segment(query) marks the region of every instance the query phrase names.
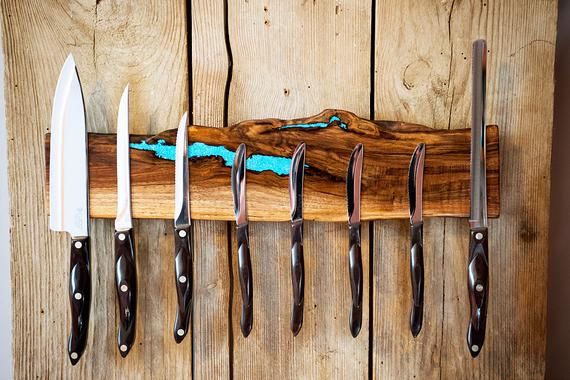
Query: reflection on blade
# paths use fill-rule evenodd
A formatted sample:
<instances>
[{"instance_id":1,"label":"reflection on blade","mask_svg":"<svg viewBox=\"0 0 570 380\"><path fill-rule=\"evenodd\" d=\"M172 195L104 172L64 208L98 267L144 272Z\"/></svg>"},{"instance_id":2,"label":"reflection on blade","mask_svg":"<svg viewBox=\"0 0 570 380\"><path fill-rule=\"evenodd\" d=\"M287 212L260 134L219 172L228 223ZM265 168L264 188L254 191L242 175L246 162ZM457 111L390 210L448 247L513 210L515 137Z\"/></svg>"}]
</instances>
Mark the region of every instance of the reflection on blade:
<instances>
[{"instance_id":1,"label":"reflection on blade","mask_svg":"<svg viewBox=\"0 0 570 380\"><path fill-rule=\"evenodd\" d=\"M188 151L188 142L187 133L188 116L186 111L182 117L177 131L176 148L175 175L175 214L174 212L175 227L178 228L186 227L190 226L190 212L189 189Z\"/></svg>"},{"instance_id":2,"label":"reflection on blade","mask_svg":"<svg viewBox=\"0 0 570 380\"><path fill-rule=\"evenodd\" d=\"M410 210L410 222L413 224L418 223L422 221L422 196L423 178L425 155L425 143L420 143L416 148L412 156L409 168L408 186L408 190Z\"/></svg>"},{"instance_id":3,"label":"reflection on blade","mask_svg":"<svg viewBox=\"0 0 570 380\"><path fill-rule=\"evenodd\" d=\"M303 214L303 180L304 176L305 154L306 147L305 143L301 143L297 147L293 155L291 165L289 179L290 208L291 210L291 221L295 221L302 220Z\"/></svg>"},{"instance_id":4,"label":"reflection on blade","mask_svg":"<svg viewBox=\"0 0 570 380\"><path fill-rule=\"evenodd\" d=\"M353 150L350 158L347 179L347 190L348 212L348 218L349 224L360 223L360 206L361 184L361 180L363 156L363 144L358 144Z\"/></svg>"},{"instance_id":5,"label":"reflection on blade","mask_svg":"<svg viewBox=\"0 0 570 380\"><path fill-rule=\"evenodd\" d=\"M132 229L131 204L130 179L129 146L129 116L128 112L129 100L129 86L127 85L123 93L120 102L117 123L117 200L117 214L115 222L115 231L126 231Z\"/></svg>"},{"instance_id":6,"label":"reflection on blade","mask_svg":"<svg viewBox=\"0 0 570 380\"><path fill-rule=\"evenodd\" d=\"M236 218L236 225L241 226L247 224L247 215L246 192L246 146L242 143L238 148L235 154L231 177L232 185L232 191L234 203L234 210Z\"/></svg>"}]
</instances>

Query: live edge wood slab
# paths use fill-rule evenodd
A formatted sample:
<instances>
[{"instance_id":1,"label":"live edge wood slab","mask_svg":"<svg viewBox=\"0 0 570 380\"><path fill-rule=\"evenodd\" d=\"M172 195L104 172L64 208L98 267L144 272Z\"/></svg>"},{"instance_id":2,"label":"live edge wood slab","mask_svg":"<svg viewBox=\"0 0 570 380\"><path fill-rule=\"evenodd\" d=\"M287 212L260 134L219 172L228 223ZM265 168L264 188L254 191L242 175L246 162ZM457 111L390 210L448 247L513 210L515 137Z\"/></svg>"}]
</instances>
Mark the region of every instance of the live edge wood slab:
<instances>
[{"instance_id":1,"label":"live edge wood slab","mask_svg":"<svg viewBox=\"0 0 570 380\"><path fill-rule=\"evenodd\" d=\"M247 144L247 198L249 219L253 221L286 221L290 219L288 181L290 158L296 146L303 140L307 146L304 191L304 218L308 220L329 221L345 221L347 217L346 187L345 181L349 156L356 143L364 143L364 158L362 180L362 220L369 220L408 217L407 179L409 162L416 145L421 142L426 143L426 153L423 194L424 216L468 217L470 204L470 129L441 130L400 122L365 120L348 111L326 110L316 116L292 120L268 119L242 122L224 129L195 126L189 126L190 189L192 218L206 220L234 220L230 174L234 153L240 143ZM172 219L174 210L174 165L176 129L171 129L154 136L131 135L131 166L132 212L134 218ZM90 214L92 218L114 218L116 209L116 176L115 135L89 133L89 150ZM487 181L489 218L498 217L500 212L499 181L499 135L497 126L487 126ZM46 189L49 189L49 133L46 137Z\"/></svg>"}]
</instances>

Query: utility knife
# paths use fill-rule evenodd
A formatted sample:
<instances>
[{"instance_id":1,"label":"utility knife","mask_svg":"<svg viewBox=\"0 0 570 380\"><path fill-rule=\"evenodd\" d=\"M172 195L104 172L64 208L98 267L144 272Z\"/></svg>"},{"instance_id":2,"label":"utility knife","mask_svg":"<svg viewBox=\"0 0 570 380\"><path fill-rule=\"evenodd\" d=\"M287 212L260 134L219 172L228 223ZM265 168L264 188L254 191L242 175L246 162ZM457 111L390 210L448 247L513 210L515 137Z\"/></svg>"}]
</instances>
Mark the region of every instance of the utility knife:
<instances>
[{"instance_id":1,"label":"utility knife","mask_svg":"<svg viewBox=\"0 0 570 380\"><path fill-rule=\"evenodd\" d=\"M91 292L89 221L88 198L88 169L86 124L84 102L81 85L73 57L69 55L62 68L56 87L52 112L50 146L50 229L56 231L67 231L71 236L69 290L69 298L71 309L71 330L68 341L68 354L71 362L74 366L83 354L87 341L90 312Z\"/></svg>"},{"instance_id":2,"label":"utility knife","mask_svg":"<svg viewBox=\"0 0 570 380\"><path fill-rule=\"evenodd\" d=\"M361 329L362 321L363 278L363 273L361 253L361 231L360 218L361 182L363 158L363 144L358 144L354 149L350 157L346 182L347 190L348 214L349 240L349 269L352 300L352 305L349 322L352 336L357 337Z\"/></svg>"},{"instance_id":3,"label":"utility knife","mask_svg":"<svg viewBox=\"0 0 570 380\"><path fill-rule=\"evenodd\" d=\"M489 270L488 265L488 231L487 208L486 169L485 105L486 87L486 71L487 49L485 40L478 40L473 43L472 90L472 114L471 167L470 230L468 270L468 291L470 303L470 316L467 334L467 343L472 357L476 357L480 352L485 340L486 319L488 301Z\"/></svg>"},{"instance_id":4,"label":"utility knife","mask_svg":"<svg viewBox=\"0 0 570 380\"><path fill-rule=\"evenodd\" d=\"M305 278L303 248L303 188L305 157L306 146L304 142L297 146L292 157L289 178L289 186L291 217L291 269L293 296L292 312L290 326L295 337L298 334L302 326L303 318L304 296L304 288Z\"/></svg>"},{"instance_id":5,"label":"utility knife","mask_svg":"<svg viewBox=\"0 0 570 380\"><path fill-rule=\"evenodd\" d=\"M410 227L411 237L410 260L410 270L412 290L412 307L410 313L410 331L415 338L422 329L423 315L424 281L423 248L423 221L422 204L423 178L425 155L425 143L420 143L416 148L412 156L409 168L408 185L408 189L410 212Z\"/></svg>"},{"instance_id":6,"label":"utility knife","mask_svg":"<svg viewBox=\"0 0 570 380\"><path fill-rule=\"evenodd\" d=\"M180 122L177 133L176 144L175 177L175 211L174 216L175 238L175 278L177 294L177 310L174 328L174 338L177 343L181 343L188 331L191 314L193 287L193 265L192 234L190 212L188 154L188 141L187 132L188 117L186 112Z\"/></svg>"},{"instance_id":7,"label":"utility knife","mask_svg":"<svg viewBox=\"0 0 570 380\"><path fill-rule=\"evenodd\" d=\"M246 195L246 148L245 144L240 144L235 154L231 175L231 182L236 222L236 230L238 253L238 270L242 299L242 309L240 325L243 336L246 337L250 334L253 322L253 287L251 261L250 257L248 223Z\"/></svg>"},{"instance_id":8,"label":"utility knife","mask_svg":"<svg viewBox=\"0 0 570 380\"><path fill-rule=\"evenodd\" d=\"M122 357L126 357L133 346L135 338L137 298L137 279L135 257L133 228L131 210L130 172L129 155L129 86L127 85L120 100L117 124L117 143L116 147L117 161L117 212L115 222L114 244L115 248L115 282L120 316L118 332L118 348Z\"/></svg>"}]
</instances>

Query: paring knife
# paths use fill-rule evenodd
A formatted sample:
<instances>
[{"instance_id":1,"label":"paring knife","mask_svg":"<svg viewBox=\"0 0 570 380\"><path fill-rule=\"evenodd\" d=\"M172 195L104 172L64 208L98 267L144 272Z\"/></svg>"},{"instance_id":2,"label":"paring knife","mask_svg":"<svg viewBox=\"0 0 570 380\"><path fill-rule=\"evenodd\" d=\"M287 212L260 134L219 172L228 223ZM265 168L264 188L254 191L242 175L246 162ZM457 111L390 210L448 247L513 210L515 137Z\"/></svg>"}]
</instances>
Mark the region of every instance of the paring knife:
<instances>
[{"instance_id":1,"label":"paring knife","mask_svg":"<svg viewBox=\"0 0 570 380\"><path fill-rule=\"evenodd\" d=\"M237 231L238 259L238 268L242 299L242 310L240 324L243 336L246 337L250 334L253 322L253 289L252 272L249 245L248 223L246 197L246 145L241 143L236 152L232 168L231 180Z\"/></svg>"},{"instance_id":2,"label":"paring knife","mask_svg":"<svg viewBox=\"0 0 570 380\"><path fill-rule=\"evenodd\" d=\"M349 163L347 177L348 224L349 228L349 265L352 300L352 307L350 315L350 330L353 337L357 336L361 330L362 320L363 277L362 260L361 256L360 211L361 187L361 181L363 158L363 144L358 144L352 152Z\"/></svg>"},{"instance_id":3,"label":"paring knife","mask_svg":"<svg viewBox=\"0 0 570 380\"><path fill-rule=\"evenodd\" d=\"M190 212L188 154L188 144L187 129L188 117L186 112L180 122L177 133L176 146L175 177L175 211L174 215L175 237L175 269L177 297L178 301L176 318L174 326L174 338L177 343L181 343L188 331L191 314L191 310L193 289L193 279L192 281L193 265L192 234Z\"/></svg>"},{"instance_id":4,"label":"paring knife","mask_svg":"<svg viewBox=\"0 0 570 380\"><path fill-rule=\"evenodd\" d=\"M485 40L478 40L473 43L472 90L473 101L472 108L471 174L470 233L468 271L468 290L470 302L470 317L467 335L467 343L472 357L477 357L483 345L485 337L486 319L488 300L488 282L489 278L488 263L488 234L487 211L486 166L485 108L487 47Z\"/></svg>"},{"instance_id":5,"label":"paring knife","mask_svg":"<svg viewBox=\"0 0 570 380\"><path fill-rule=\"evenodd\" d=\"M115 250L115 280L120 316L118 332L118 347L122 357L126 357L134 343L136 326L137 288L137 280L135 258L133 229L131 211L130 171L129 156L129 103L129 86L127 85L120 100L117 124L117 144L116 148L117 158L117 213L115 221L115 232L114 236Z\"/></svg>"},{"instance_id":6,"label":"paring knife","mask_svg":"<svg viewBox=\"0 0 570 380\"><path fill-rule=\"evenodd\" d=\"M290 327L295 337L298 334L302 326L303 318L304 296L304 279L305 275L304 270L303 241L303 186L306 144L301 142L293 153L289 177L289 186L291 217L291 269L293 296L292 313Z\"/></svg>"},{"instance_id":7,"label":"paring knife","mask_svg":"<svg viewBox=\"0 0 570 380\"><path fill-rule=\"evenodd\" d=\"M62 68L57 84L52 112L50 147L50 229L56 231L65 231L71 234L71 245L69 291L72 324L68 342L68 354L71 362L74 366L79 360L85 349L88 331L91 296L90 257L88 194L88 169L86 124L84 104L81 85L73 57L69 54Z\"/></svg>"},{"instance_id":8,"label":"paring knife","mask_svg":"<svg viewBox=\"0 0 570 380\"><path fill-rule=\"evenodd\" d=\"M424 280L423 251L423 219L422 204L423 178L425 155L425 143L420 143L416 148L412 156L409 168L408 185L408 189L410 212L410 225L411 237L410 260L410 270L412 289L412 305L410 313L410 329L413 336L416 337L422 328L423 316Z\"/></svg>"}]
</instances>

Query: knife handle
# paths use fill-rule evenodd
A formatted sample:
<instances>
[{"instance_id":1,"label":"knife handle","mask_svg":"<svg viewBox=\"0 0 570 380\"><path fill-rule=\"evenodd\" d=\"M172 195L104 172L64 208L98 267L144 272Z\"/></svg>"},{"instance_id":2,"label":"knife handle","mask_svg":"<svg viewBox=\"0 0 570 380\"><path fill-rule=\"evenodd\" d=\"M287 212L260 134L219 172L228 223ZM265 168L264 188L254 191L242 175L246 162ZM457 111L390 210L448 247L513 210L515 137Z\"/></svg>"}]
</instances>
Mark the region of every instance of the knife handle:
<instances>
[{"instance_id":1,"label":"knife handle","mask_svg":"<svg viewBox=\"0 0 570 380\"><path fill-rule=\"evenodd\" d=\"M191 312L193 289L193 280L192 275L193 271L192 244L192 228L190 226L175 229L175 269L177 297L178 302L176 318L174 328L174 337L176 342L179 343L184 339L188 331Z\"/></svg>"},{"instance_id":2,"label":"knife handle","mask_svg":"<svg viewBox=\"0 0 570 380\"><path fill-rule=\"evenodd\" d=\"M133 345L135 340L136 322L137 292L137 282L135 258L132 229L125 231L115 231L115 252L116 266L115 277L120 316L120 320L118 332L118 347L122 357L126 357Z\"/></svg>"},{"instance_id":3,"label":"knife handle","mask_svg":"<svg viewBox=\"0 0 570 380\"><path fill-rule=\"evenodd\" d=\"M355 337L359 335L362 323L362 309L363 287L363 273L361 253L360 224L358 224L349 226L349 239L350 243L349 254L349 265L352 300L352 307L350 317L350 328L352 336Z\"/></svg>"},{"instance_id":4,"label":"knife handle","mask_svg":"<svg viewBox=\"0 0 570 380\"><path fill-rule=\"evenodd\" d=\"M411 237L410 260L410 268L412 292L412 305L410 313L410 328L413 338L417 336L421 330L423 321L424 278L423 249L423 223L421 222L411 225Z\"/></svg>"},{"instance_id":5,"label":"knife handle","mask_svg":"<svg viewBox=\"0 0 570 380\"><path fill-rule=\"evenodd\" d=\"M290 326L294 336L298 334L302 326L303 320L304 298L304 279L305 275L304 266L303 243L303 221L297 221L292 223L291 228L292 237L291 256L291 269L292 283L293 297L292 312Z\"/></svg>"},{"instance_id":6,"label":"knife handle","mask_svg":"<svg viewBox=\"0 0 570 380\"><path fill-rule=\"evenodd\" d=\"M249 245L249 241L248 224L237 227L238 257L238 269L242 300L242 310L240 324L242 333L245 338L251 333L253 322L253 289L252 272Z\"/></svg>"},{"instance_id":7,"label":"knife handle","mask_svg":"<svg viewBox=\"0 0 570 380\"><path fill-rule=\"evenodd\" d=\"M69 288L69 297L71 309L71 316L72 322L70 334L68 340L68 354L72 365L75 365L79 360L85 349L87 341L91 299L90 255L90 240L88 236L87 238L71 239L70 269Z\"/></svg>"},{"instance_id":8,"label":"knife handle","mask_svg":"<svg viewBox=\"0 0 570 380\"><path fill-rule=\"evenodd\" d=\"M489 277L488 268L488 229L484 227L470 229L470 234L468 274L468 287L470 303L470 318L467 335L467 343L472 357L476 357L480 352L484 342L485 336L487 307L488 305L488 281Z\"/></svg>"}]
</instances>

